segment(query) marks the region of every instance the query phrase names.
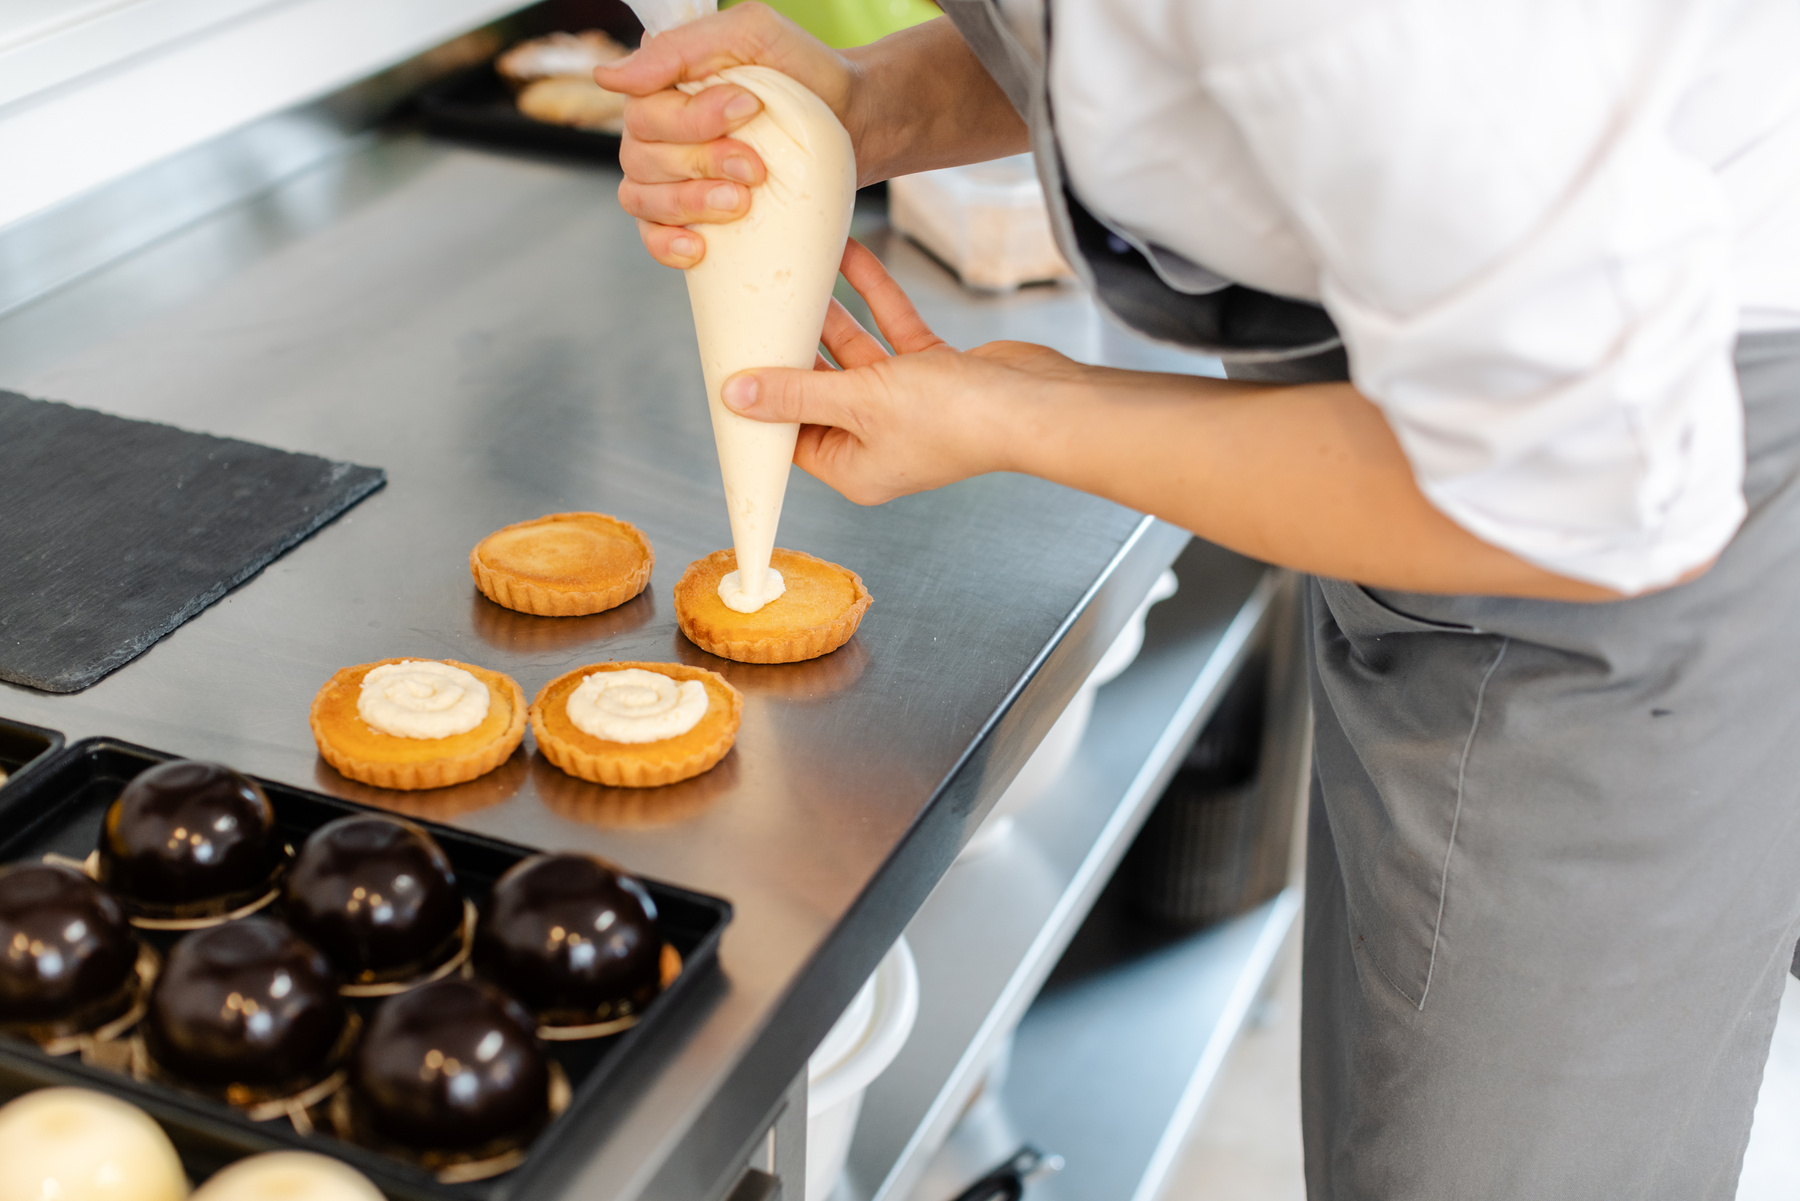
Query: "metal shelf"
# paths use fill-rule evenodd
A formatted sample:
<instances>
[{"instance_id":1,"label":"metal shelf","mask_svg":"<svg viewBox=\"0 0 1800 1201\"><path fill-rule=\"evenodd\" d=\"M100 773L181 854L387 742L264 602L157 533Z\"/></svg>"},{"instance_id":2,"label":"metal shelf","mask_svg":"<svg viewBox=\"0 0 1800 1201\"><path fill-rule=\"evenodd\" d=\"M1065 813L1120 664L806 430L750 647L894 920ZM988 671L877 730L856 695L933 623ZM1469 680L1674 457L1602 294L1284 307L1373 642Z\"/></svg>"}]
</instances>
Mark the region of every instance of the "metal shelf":
<instances>
[{"instance_id":1,"label":"metal shelf","mask_svg":"<svg viewBox=\"0 0 1800 1201\"><path fill-rule=\"evenodd\" d=\"M1064 1171L1031 1186L1032 1201L1093 1201L1096 1197L1154 1201L1301 911L1299 888L1291 888L1250 913L1161 946L1139 946L1108 968L1049 984L1020 1024L1004 1083L996 1093L985 1092L930 1163L911 1201L945 1201L1027 1142L1064 1157ZM1118 926L1118 916L1103 899L1085 928Z\"/></svg>"},{"instance_id":2,"label":"metal shelf","mask_svg":"<svg viewBox=\"0 0 1800 1201\"><path fill-rule=\"evenodd\" d=\"M993 850L955 864L906 929L921 975L921 1014L906 1050L869 1091L837 1201L882 1201L910 1197L984 1080L987 1069L1067 948L1193 738L1249 652L1265 637L1292 635L1289 576L1196 541L1174 565L1184 587L1177 597L1152 610L1143 653L1124 675L1100 691L1091 722L1069 769L1040 800L1013 819L1013 827ZM1304 720L1276 722L1280 753L1288 761L1303 757ZM1268 773L1282 790L1292 790L1297 767Z\"/></svg>"}]
</instances>

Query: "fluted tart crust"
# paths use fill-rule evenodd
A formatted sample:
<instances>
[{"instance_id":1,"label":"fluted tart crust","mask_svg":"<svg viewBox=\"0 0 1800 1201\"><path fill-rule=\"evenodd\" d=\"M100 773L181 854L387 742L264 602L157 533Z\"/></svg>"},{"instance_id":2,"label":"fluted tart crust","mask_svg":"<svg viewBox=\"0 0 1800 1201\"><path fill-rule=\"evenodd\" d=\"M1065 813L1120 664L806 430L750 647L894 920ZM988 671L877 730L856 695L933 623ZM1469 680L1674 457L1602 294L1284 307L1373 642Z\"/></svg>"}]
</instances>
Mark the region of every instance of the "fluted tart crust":
<instances>
[{"instance_id":1,"label":"fluted tart crust","mask_svg":"<svg viewBox=\"0 0 1800 1201\"><path fill-rule=\"evenodd\" d=\"M358 706L364 677L375 667L418 660L388 659L339 669L317 694L310 710L310 725L322 758L346 777L379 787L406 791L443 787L472 780L500 766L522 742L527 712L522 689L510 676L474 665L448 659L439 661L468 672L488 687L488 713L475 728L441 739L399 737L373 728L361 717Z\"/></svg>"},{"instance_id":2,"label":"fluted tart crust","mask_svg":"<svg viewBox=\"0 0 1800 1201\"><path fill-rule=\"evenodd\" d=\"M727 547L692 563L674 589L673 600L678 626L685 636L707 652L740 662L766 664L800 662L830 653L851 639L873 600L858 573L802 552L775 548L770 564L783 575L786 592L753 613L739 613L727 607L718 595L719 580L736 569L735 550Z\"/></svg>"},{"instance_id":3,"label":"fluted tart crust","mask_svg":"<svg viewBox=\"0 0 1800 1201\"><path fill-rule=\"evenodd\" d=\"M539 751L558 768L581 779L616 787L643 788L671 784L701 774L720 762L733 746L741 720L743 695L716 672L683 664L634 661L619 661L585 665L556 678L542 688L530 706L530 720ZM567 713L568 698L586 678L598 672L643 669L679 681L698 681L705 686L709 707L694 727L674 737L640 743L617 742L593 736L577 727Z\"/></svg>"},{"instance_id":4,"label":"fluted tart crust","mask_svg":"<svg viewBox=\"0 0 1800 1201\"><path fill-rule=\"evenodd\" d=\"M655 559L648 538L631 523L604 514L570 511L510 525L483 538L470 552L470 569L478 589L492 601L515 611L544 616L580 616L609 610L637 596L649 582Z\"/></svg>"}]
</instances>

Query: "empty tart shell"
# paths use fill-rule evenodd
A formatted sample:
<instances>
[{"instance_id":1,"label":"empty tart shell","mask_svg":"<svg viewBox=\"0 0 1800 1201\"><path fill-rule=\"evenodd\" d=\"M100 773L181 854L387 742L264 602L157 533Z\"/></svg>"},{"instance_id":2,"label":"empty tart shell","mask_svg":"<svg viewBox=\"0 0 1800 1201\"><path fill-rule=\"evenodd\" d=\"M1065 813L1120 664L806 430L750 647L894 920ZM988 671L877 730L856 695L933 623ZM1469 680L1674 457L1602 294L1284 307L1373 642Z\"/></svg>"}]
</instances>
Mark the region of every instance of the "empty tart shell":
<instances>
[{"instance_id":1,"label":"empty tart shell","mask_svg":"<svg viewBox=\"0 0 1800 1201\"><path fill-rule=\"evenodd\" d=\"M547 683L530 705L530 720L539 750L559 769L579 778L608 786L638 788L666 785L696 776L712 768L730 751L741 722L743 695L716 672L681 664L625 661L582 666ZM599 672L642 668L678 681L699 681L705 686L709 707L694 727L674 737L641 743L622 743L597 737L578 728L567 714L568 698L587 677Z\"/></svg>"},{"instance_id":2,"label":"empty tart shell","mask_svg":"<svg viewBox=\"0 0 1800 1201\"><path fill-rule=\"evenodd\" d=\"M376 667L417 659L389 659L340 669L315 696L309 720L321 756L345 777L379 787L406 791L442 787L474 779L501 765L522 742L527 712L522 688L508 675L448 659L439 661L468 672L487 686L490 704L485 718L473 729L444 738L422 739L393 736L368 725L358 711L364 676Z\"/></svg>"},{"instance_id":3,"label":"empty tart shell","mask_svg":"<svg viewBox=\"0 0 1800 1201\"><path fill-rule=\"evenodd\" d=\"M489 600L515 611L544 616L577 616L597 613L613 608L637 596L649 582L655 558L649 540L632 524L601 513L569 511L507 526L483 538L470 552L470 568L477 587Z\"/></svg>"},{"instance_id":4,"label":"empty tart shell","mask_svg":"<svg viewBox=\"0 0 1800 1201\"><path fill-rule=\"evenodd\" d=\"M718 595L719 580L736 569L735 549L728 548L691 563L672 593L678 626L688 639L712 654L744 663L775 664L803 661L830 653L851 639L873 600L857 572L801 552L775 548L770 564L783 575L786 592L754 613L739 613L727 607Z\"/></svg>"}]
</instances>

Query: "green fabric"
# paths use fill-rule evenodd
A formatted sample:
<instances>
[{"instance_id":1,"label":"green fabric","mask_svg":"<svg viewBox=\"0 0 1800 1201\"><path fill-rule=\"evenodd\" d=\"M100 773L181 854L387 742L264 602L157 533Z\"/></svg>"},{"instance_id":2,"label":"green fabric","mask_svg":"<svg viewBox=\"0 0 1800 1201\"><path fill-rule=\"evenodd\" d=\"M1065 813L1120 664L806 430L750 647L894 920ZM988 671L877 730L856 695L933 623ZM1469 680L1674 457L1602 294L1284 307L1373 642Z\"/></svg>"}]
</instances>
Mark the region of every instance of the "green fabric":
<instances>
[{"instance_id":1,"label":"green fabric","mask_svg":"<svg viewBox=\"0 0 1800 1201\"><path fill-rule=\"evenodd\" d=\"M863 45L894 32L940 16L942 11L929 0L764 0L772 8L793 20L828 45L840 49ZM738 0L721 0L720 8L729 7Z\"/></svg>"}]
</instances>

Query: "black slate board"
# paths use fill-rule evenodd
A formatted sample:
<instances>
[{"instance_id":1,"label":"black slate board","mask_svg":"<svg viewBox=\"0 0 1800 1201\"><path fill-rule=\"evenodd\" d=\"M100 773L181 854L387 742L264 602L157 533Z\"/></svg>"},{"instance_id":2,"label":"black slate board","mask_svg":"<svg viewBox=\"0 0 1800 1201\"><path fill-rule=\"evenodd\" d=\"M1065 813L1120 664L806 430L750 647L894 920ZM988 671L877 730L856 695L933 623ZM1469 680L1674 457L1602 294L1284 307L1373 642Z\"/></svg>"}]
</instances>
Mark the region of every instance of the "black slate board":
<instances>
[{"instance_id":1,"label":"black slate board","mask_svg":"<svg viewBox=\"0 0 1800 1201\"><path fill-rule=\"evenodd\" d=\"M0 679L62 694L86 688L134 658L385 482L384 471L0 392L0 643Z\"/></svg>"},{"instance_id":2,"label":"black slate board","mask_svg":"<svg viewBox=\"0 0 1800 1201\"><path fill-rule=\"evenodd\" d=\"M463 71L419 93L416 104L428 131L442 137L493 146L546 153L607 164L617 164L621 138L617 135L552 124L527 117L518 110L511 91L489 63Z\"/></svg>"}]
</instances>

